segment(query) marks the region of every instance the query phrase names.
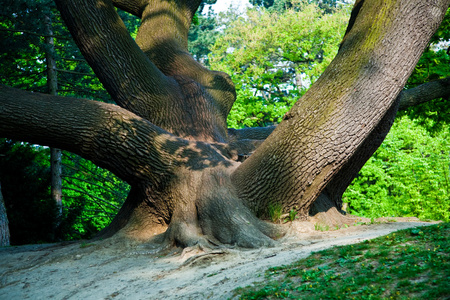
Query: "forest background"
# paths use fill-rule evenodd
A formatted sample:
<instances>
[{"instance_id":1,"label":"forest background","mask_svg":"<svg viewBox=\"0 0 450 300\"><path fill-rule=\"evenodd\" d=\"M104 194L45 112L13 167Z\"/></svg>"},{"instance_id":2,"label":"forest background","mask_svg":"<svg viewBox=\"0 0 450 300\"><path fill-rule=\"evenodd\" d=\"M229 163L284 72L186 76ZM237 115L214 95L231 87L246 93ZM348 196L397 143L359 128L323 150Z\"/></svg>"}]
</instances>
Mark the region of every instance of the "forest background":
<instances>
[{"instance_id":1,"label":"forest background","mask_svg":"<svg viewBox=\"0 0 450 300\"><path fill-rule=\"evenodd\" d=\"M197 60L207 66L230 74L236 86L237 99L228 119L228 127L235 128L276 125L290 108L320 75L336 54L345 31L352 4L334 0L251 0L252 7L240 15L234 8L217 15L210 9L204 9L211 1L206 1L200 7L189 35L189 50ZM90 238L110 222L125 199L129 190L128 185L109 172L74 154L64 151L62 157L62 213L51 195L50 148L0 138L0 181L7 214L12 245ZM386 140L366 164L343 196L348 213L371 218L381 217L414 216L424 220L450 221L450 149L449 134L450 110L449 99L437 99L416 106L401 110ZM1 84L36 92L49 93L48 60L54 58L57 77L57 94L64 96L82 97L111 103L110 98L80 53L63 23L52 1L44 0L0 0L0 52ZM405 87L409 89L430 81L447 78L450 73L450 9L440 28L433 37ZM127 13L119 11L131 34L135 36L139 21Z\"/></svg>"}]
</instances>

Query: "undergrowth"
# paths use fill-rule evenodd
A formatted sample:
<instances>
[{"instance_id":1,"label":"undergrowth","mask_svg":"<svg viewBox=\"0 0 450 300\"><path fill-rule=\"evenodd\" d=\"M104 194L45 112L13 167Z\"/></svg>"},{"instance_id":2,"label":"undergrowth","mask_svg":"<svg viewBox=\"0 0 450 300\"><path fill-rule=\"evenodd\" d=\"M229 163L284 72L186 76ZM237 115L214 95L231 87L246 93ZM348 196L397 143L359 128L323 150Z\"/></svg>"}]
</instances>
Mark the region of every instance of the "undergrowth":
<instances>
[{"instance_id":1,"label":"undergrowth","mask_svg":"<svg viewBox=\"0 0 450 300\"><path fill-rule=\"evenodd\" d=\"M235 290L235 298L240 299L450 299L450 263L449 259L450 247L450 223L441 223L436 225L403 230L375 239L352 245L334 247L330 249L314 253L307 258L288 265L268 269L265 274L266 280L262 283Z\"/></svg>"}]
</instances>

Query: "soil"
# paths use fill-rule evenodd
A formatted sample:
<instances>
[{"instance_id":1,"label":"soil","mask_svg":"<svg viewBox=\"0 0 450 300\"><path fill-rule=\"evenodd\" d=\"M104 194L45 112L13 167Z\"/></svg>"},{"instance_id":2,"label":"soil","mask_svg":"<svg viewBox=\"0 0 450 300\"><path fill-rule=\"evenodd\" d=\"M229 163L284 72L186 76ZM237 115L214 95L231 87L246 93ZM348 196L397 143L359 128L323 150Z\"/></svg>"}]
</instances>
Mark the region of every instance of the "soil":
<instances>
[{"instance_id":1,"label":"soil","mask_svg":"<svg viewBox=\"0 0 450 300\"><path fill-rule=\"evenodd\" d=\"M378 237L402 229L433 224L413 218L397 218L396 222L366 225L357 225L337 230L317 231L312 223L295 221L288 224L290 229L289 234L279 240L275 247L256 249L227 248L205 249L198 247L162 251L159 246L152 244L137 244L111 239L93 242L87 241L73 243L15 246L0 248L0 299L175 299L234 299L233 290L264 279L264 271L269 267L287 264L308 256L313 252L339 245L351 244Z\"/></svg>"}]
</instances>

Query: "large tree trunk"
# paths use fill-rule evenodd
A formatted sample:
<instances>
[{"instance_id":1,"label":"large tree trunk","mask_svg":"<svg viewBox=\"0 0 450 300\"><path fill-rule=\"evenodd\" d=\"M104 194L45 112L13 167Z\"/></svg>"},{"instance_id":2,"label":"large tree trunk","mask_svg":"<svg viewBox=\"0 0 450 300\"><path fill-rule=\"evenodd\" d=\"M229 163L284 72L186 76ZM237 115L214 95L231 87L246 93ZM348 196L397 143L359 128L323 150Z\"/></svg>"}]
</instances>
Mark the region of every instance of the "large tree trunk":
<instances>
[{"instance_id":1,"label":"large tree trunk","mask_svg":"<svg viewBox=\"0 0 450 300\"><path fill-rule=\"evenodd\" d=\"M366 0L356 2L357 13L352 13L352 19L338 54L320 78L286 115L283 121L272 134L247 161L243 163L233 175L234 181L247 205L262 214L269 203L283 203L286 210L299 209L302 215L306 215L314 201L328 184L333 191L340 185L339 192L351 182L346 179L354 177L365 162L380 144L370 142L372 133L384 138L397 111L390 110L428 42L429 37L436 29L443 12L448 5L448 1L431 1L373 1ZM383 133L374 133L383 127ZM419 38L422 34L429 36L423 39ZM438 23L430 23L433 18ZM437 8L440 3L443 10Z\"/></svg>"},{"instance_id":2,"label":"large tree trunk","mask_svg":"<svg viewBox=\"0 0 450 300\"><path fill-rule=\"evenodd\" d=\"M149 1L57 0L58 8L83 54L117 104L113 105L79 99L33 94L4 87L0 87L0 135L62 148L76 153L113 172L131 185L131 191L125 203L112 223L101 235L107 237L119 232L118 236L146 240L160 233L159 239L172 245L189 246L201 243L212 245L224 243L248 247L271 245L283 232L282 228L262 221L255 216L266 216L269 207L277 204L286 212L294 208L305 218L319 195L334 206L339 206L341 194L387 133L397 110L397 97L431 36L438 26L449 4L450 0L399 0L395 1L371 0L359 1L340 51L325 73L297 103L277 128L236 131L226 129L226 118L235 99L234 87L227 74L206 70L187 53L187 30L200 1L164 0ZM130 38L112 3L142 18L142 22L136 42Z\"/></svg>"}]
</instances>

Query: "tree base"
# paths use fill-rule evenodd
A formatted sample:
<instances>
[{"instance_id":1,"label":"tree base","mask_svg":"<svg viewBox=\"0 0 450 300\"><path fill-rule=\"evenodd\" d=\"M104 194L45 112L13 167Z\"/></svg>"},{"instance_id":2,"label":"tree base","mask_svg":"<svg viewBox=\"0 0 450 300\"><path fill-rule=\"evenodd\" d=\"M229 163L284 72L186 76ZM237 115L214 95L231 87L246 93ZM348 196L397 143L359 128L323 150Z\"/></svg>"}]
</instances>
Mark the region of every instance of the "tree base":
<instances>
[{"instance_id":1,"label":"tree base","mask_svg":"<svg viewBox=\"0 0 450 300\"><path fill-rule=\"evenodd\" d=\"M313 204L310 210L309 215L309 221L314 224L315 228L339 229L339 228L347 226L352 225L359 222L368 223L371 221L369 218L365 218L351 215L347 214L339 207L337 207L337 204L330 200L328 196L323 192Z\"/></svg>"},{"instance_id":2,"label":"tree base","mask_svg":"<svg viewBox=\"0 0 450 300\"><path fill-rule=\"evenodd\" d=\"M199 245L206 248L229 247L236 246L246 248L269 247L275 245L277 239L283 236L286 232L285 227L260 220L242 202L237 195L231 183L229 173L221 168L206 170L196 172L177 173L178 177L170 187L171 193L166 193L173 202L166 205L172 209L166 215L171 217L164 218L156 213L162 211L153 208L144 189L132 189L126 202L110 226L100 233L99 237L104 238L115 236L139 242L146 242L150 241L161 244L165 247L179 247L184 248ZM162 201L158 203L168 203Z\"/></svg>"}]
</instances>

